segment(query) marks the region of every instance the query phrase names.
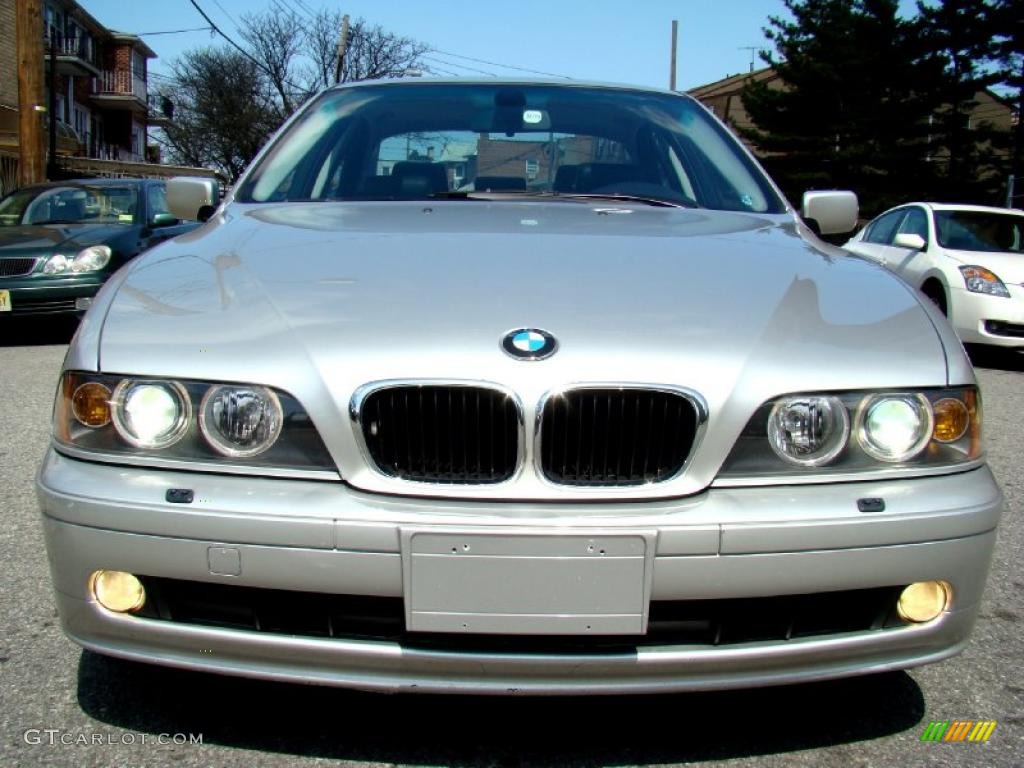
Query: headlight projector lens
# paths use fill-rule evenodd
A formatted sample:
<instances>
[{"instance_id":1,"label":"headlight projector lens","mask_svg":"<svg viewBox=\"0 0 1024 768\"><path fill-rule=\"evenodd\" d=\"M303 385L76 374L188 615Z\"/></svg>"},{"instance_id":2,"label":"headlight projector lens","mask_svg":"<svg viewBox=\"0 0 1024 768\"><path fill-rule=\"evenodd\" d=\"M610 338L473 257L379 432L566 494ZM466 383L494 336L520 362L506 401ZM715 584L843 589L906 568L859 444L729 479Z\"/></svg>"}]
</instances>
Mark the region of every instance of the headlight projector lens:
<instances>
[{"instance_id":1,"label":"headlight projector lens","mask_svg":"<svg viewBox=\"0 0 1024 768\"><path fill-rule=\"evenodd\" d=\"M264 452L272 446L279 436L283 422L282 408L276 395L269 389L261 386L231 385L210 387L203 399L200 408L200 426L202 434L212 448L223 455L236 458L252 457Z\"/></svg>"},{"instance_id":2,"label":"headlight projector lens","mask_svg":"<svg viewBox=\"0 0 1024 768\"><path fill-rule=\"evenodd\" d=\"M119 383L113 393L112 421L119 436L132 446L145 449L156 449L168 447L178 441L187 430L191 414L191 405L184 387L176 382L161 382L125 379Z\"/></svg>"},{"instance_id":3,"label":"headlight projector lens","mask_svg":"<svg viewBox=\"0 0 1024 768\"><path fill-rule=\"evenodd\" d=\"M932 436L934 421L932 409L927 399L921 394L895 394L891 395L877 395L866 399L859 408L857 437L861 446L871 457L884 462L896 463L911 459L923 450Z\"/></svg>"},{"instance_id":4,"label":"headlight projector lens","mask_svg":"<svg viewBox=\"0 0 1024 768\"><path fill-rule=\"evenodd\" d=\"M784 460L800 466L814 467L826 464L838 456L846 445L850 430L849 418L845 407L838 397L804 396L787 398L776 403L772 409L768 421L768 437L773 450Z\"/></svg>"}]
</instances>

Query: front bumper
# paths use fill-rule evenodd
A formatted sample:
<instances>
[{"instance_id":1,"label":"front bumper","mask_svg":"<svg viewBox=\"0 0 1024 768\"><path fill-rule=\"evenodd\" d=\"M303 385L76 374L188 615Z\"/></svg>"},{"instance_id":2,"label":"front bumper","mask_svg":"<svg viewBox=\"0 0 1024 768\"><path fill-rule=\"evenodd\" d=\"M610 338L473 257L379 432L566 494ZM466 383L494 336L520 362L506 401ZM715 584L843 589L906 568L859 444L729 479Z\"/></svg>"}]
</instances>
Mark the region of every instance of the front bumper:
<instances>
[{"instance_id":1,"label":"front bumper","mask_svg":"<svg viewBox=\"0 0 1024 768\"><path fill-rule=\"evenodd\" d=\"M986 467L954 475L893 481L796 487L713 489L695 497L667 501L603 504L480 503L398 498L359 493L339 483L205 475L92 464L49 451L37 485L59 611L67 634L85 647L126 658L232 674L384 690L550 693L670 691L787 683L908 667L945 658L962 650L974 622L985 583L1003 496ZM652 541L649 600L672 601L765 597L891 586L942 578L954 587L951 609L931 623L737 645L642 645L628 651L516 652L430 649L393 641L311 637L223 628L110 613L95 602L88 590L89 575L98 568L125 570L150 577L303 592L407 598L408 530L550 537L593 533L642 534ZM196 501L188 506L165 503L165 490L172 487L194 488ZM868 496L886 499L885 513L860 513L855 501ZM223 552L237 552L237 575L224 575Z\"/></svg>"},{"instance_id":2,"label":"front bumper","mask_svg":"<svg viewBox=\"0 0 1024 768\"><path fill-rule=\"evenodd\" d=\"M104 272L84 275L52 277L48 276L34 275L28 278L0 280L0 289L10 291L11 311L0 313L0 321L5 317L60 315L72 315L81 316L88 308L75 305L78 299L92 299L96 294L109 274Z\"/></svg>"},{"instance_id":3,"label":"front bumper","mask_svg":"<svg viewBox=\"0 0 1024 768\"><path fill-rule=\"evenodd\" d=\"M1024 286L1011 285L1007 286L1011 294L1010 298L974 293L958 288L951 291L951 320L958 335L963 343L982 344L1013 348L1024 348Z\"/></svg>"}]
</instances>

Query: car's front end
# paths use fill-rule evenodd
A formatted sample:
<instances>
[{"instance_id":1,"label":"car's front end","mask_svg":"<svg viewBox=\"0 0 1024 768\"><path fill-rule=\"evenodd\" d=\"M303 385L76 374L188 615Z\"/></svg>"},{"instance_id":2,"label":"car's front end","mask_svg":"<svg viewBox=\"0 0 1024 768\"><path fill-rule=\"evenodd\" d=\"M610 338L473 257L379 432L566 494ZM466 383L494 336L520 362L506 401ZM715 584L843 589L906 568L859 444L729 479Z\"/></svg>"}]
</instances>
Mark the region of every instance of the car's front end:
<instances>
[{"instance_id":1,"label":"car's front end","mask_svg":"<svg viewBox=\"0 0 1024 768\"><path fill-rule=\"evenodd\" d=\"M965 343L1024 349L1024 211L980 206L930 204L935 242L932 246L948 287L948 315L960 339Z\"/></svg>"},{"instance_id":2,"label":"car's front end","mask_svg":"<svg viewBox=\"0 0 1024 768\"><path fill-rule=\"evenodd\" d=\"M54 316L82 317L102 284L138 249L139 231L133 214L115 212L114 201L131 211L138 203L134 188L65 183L23 188L0 200L0 318Z\"/></svg>"},{"instance_id":3,"label":"car's front end","mask_svg":"<svg viewBox=\"0 0 1024 768\"><path fill-rule=\"evenodd\" d=\"M244 181L206 227L143 256L104 287L65 359L54 415L54 437L37 482L59 612L67 634L85 647L126 658L233 674L385 690L551 693L667 691L793 682L908 667L945 658L962 650L978 613L1003 499L981 453L981 406L973 373L948 325L886 271L819 243L780 203L757 204L755 189L735 197L748 210L685 209L619 193L546 196L322 201L250 199ZM620 102L617 90L480 84L447 86L519 111L525 123L563 132L557 98ZM382 84L337 91L365 106L399 86ZM647 91L642 93L614 125L651 111ZM655 94L653 104L690 105L675 95ZM434 92L426 83L409 87L417 100Z\"/></svg>"}]
</instances>

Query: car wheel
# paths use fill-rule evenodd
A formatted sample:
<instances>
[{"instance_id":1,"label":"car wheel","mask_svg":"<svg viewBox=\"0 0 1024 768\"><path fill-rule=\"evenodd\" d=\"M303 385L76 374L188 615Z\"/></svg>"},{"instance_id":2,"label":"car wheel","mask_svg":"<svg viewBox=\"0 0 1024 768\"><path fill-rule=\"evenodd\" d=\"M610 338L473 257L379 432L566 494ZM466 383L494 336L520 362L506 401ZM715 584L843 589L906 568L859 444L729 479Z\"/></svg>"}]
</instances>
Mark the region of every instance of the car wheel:
<instances>
[{"instance_id":1,"label":"car wheel","mask_svg":"<svg viewBox=\"0 0 1024 768\"><path fill-rule=\"evenodd\" d=\"M945 291L941 284L936 281L929 281L922 286L921 291L925 296L935 304L942 313L948 317L948 309Z\"/></svg>"}]
</instances>

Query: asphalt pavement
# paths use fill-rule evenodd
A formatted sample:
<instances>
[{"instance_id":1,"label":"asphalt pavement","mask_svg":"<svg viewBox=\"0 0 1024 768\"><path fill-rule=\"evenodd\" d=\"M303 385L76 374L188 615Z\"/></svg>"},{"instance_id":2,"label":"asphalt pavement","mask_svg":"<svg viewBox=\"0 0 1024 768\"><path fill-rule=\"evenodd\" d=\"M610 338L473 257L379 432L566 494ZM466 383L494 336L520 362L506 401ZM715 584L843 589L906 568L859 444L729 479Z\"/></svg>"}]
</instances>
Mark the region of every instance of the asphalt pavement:
<instances>
[{"instance_id":1,"label":"asphalt pavement","mask_svg":"<svg viewBox=\"0 0 1024 768\"><path fill-rule=\"evenodd\" d=\"M609 766L714 762L716 766L1024 766L1024 471L1024 355L972 351L982 389L989 461L1006 494L1007 504L981 616L968 650L952 660L914 670L831 682L740 691L642 697L532 698L485 698L382 695L191 673L114 660L81 650L62 635L54 607L33 481L48 440L52 400L69 332L67 325L0 325L0 515L0 557L5 570L0 587L0 766L304 766L308 765ZM929 720L994 720L999 722L988 743L930 743L919 740Z\"/></svg>"}]
</instances>

